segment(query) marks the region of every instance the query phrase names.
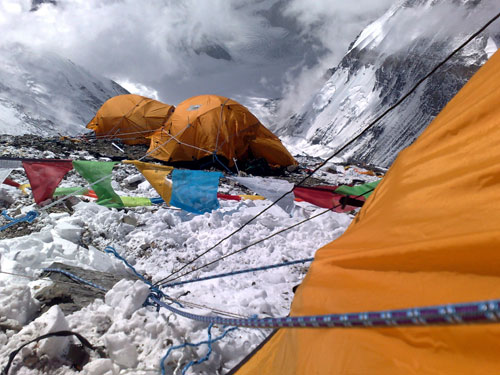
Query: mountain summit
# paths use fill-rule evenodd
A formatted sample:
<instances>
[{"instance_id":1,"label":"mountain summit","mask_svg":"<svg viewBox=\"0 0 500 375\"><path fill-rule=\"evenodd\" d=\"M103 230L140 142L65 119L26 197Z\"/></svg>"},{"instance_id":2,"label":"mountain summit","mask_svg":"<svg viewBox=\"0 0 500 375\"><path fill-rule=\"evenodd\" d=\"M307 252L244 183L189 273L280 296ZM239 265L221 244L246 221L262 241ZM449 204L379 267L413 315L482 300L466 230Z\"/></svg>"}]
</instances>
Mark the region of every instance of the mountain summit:
<instances>
[{"instance_id":1,"label":"mountain summit","mask_svg":"<svg viewBox=\"0 0 500 375\"><path fill-rule=\"evenodd\" d=\"M277 131L284 141L314 156L327 156L358 134L374 119L395 103L435 66L495 14L493 0L470 1L462 0L445 3L428 0L411 1L405 0L394 5L380 18L366 27L351 45L349 51L336 67L330 70L331 77L306 105ZM434 74L410 97L369 131L342 156L354 161L389 167L399 151L411 144L426 126L479 68L497 49L500 42L500 23L496 22Z\"/></svg>"}]
</instances>

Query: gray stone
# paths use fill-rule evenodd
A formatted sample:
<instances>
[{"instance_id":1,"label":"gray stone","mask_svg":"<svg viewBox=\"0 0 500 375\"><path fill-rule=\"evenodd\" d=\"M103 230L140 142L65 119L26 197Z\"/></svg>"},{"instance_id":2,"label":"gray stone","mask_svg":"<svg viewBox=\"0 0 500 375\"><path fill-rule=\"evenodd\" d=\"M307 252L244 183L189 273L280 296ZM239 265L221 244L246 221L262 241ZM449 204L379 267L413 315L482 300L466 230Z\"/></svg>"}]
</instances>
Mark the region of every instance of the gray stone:
<instances>
[{"instance_id":1,"label":"gray stone","mask_svg":"<svg viewBox=\"0 0 500 375\"><path fill-rule=\"evenodd\" d=\"M40 277L48 277L55 282L50 286L43 288L35 294L35 298L41 302L41 309L40 313L45 313L52 305L59 305L63 312L67 315L79 310L88 305L97 298L104 298L105 292L96 288L80 283L63 274L54 272L44 272ZM112 288L115 283L123 278L117 275L84 269L79 267L71 266L60 263L52 263L49 268L54 268L63 270L69 272L74 275L98 285L108 290Z\"/></svg>"}]
</instances>

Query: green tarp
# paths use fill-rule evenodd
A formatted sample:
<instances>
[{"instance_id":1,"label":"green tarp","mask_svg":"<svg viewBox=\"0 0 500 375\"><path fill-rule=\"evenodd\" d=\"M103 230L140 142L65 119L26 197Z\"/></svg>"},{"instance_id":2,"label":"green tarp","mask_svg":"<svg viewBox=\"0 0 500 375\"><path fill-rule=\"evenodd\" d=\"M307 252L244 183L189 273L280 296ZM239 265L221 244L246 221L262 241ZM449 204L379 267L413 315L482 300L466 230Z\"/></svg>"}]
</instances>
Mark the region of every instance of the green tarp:
<instances>
[{"instance_id":1,"label":"green tarp","mask_svg":"<svg viewBox=\"0 0 500 375\"><path fill-rule=\"evenodd\" d=\"M73 165L75 170L92 185L92 189L94 190L98 197L97 203L104 206L118 208L125 206L119 196L116 194L111 185L111 178L112 170L116 162L79 161L73 161Z\"/></svg>"},{"instance_id":2,"label":"green tarp","mask_svg":"<svg viewBox=\"0 0 500 375\"><path fill-rule=\"evenodd\" d=\"M362 185L352 186L343 185L338 187L335 192L340 194L358 196L363 196L367 198L373 193L373 189L380 183L381 179L376 181L370 182Z\"/></svg>"}]
</instances>

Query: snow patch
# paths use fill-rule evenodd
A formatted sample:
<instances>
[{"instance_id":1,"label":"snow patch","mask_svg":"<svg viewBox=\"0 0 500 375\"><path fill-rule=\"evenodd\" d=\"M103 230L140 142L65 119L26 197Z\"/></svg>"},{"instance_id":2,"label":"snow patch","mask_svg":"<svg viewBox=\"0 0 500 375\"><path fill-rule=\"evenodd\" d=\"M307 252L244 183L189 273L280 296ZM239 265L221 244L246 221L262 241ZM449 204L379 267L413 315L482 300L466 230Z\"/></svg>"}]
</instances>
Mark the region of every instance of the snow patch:
<instances>
[{"instance_id":1,"label":"snow patch","mask_svg":"<svg viewBox=\"0 0 500 375\"><path fill-rule=\"evenodd\" d=\"M489 37L486 45L485 50L484 50L488 57L489 59L498 49L498 47L493 38Z\"/></svg>"},{"instance_id":2,"label":"snow patch","mask_svg":"<svg viewBox=\"0 0 500 375\"><path fill-rule=\"evenodd\" d=\"M132 314L134 312L142 306L150 292L149 286L141 281L138 280L134 282L132 281L124 279L115 284L115 286L105 294L105 300L106 304L120 311L125 318L129 318Z\"/></svg>"}]
</instances>

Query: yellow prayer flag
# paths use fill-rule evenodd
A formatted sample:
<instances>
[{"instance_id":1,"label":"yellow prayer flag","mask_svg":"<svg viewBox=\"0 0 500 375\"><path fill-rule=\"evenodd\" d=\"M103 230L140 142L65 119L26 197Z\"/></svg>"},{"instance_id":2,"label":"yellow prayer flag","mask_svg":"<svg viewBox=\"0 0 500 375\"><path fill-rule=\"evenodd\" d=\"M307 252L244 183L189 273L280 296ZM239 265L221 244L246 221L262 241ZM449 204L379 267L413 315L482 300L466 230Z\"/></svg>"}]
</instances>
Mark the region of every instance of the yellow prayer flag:
<instances>
[{"instance_id":1,"label":"yellow prayer flag","mask_svg":"<svg viewBox=\"0 0 500 375\"><path fill-rule=\"evenodd\" d=\"M172 182L166 178L168 174L170 174L173 169L173 167L150 163L142 162L135 160L124 160L123 162L127 164L133 164L144 176L147 180L160 195L167 205L169 205L172 193Z\"/></svg>"},{"instance_id":2,"label":"yellow prayer flag","mask_svg":"<svg viewBox=\"0 0 500 375\"><path fill-rule=\"evenodd\" d=\"M239 195L242 199L255 200L265 200L265 197L258 195Z\"/></svg>"}]
</instances>

